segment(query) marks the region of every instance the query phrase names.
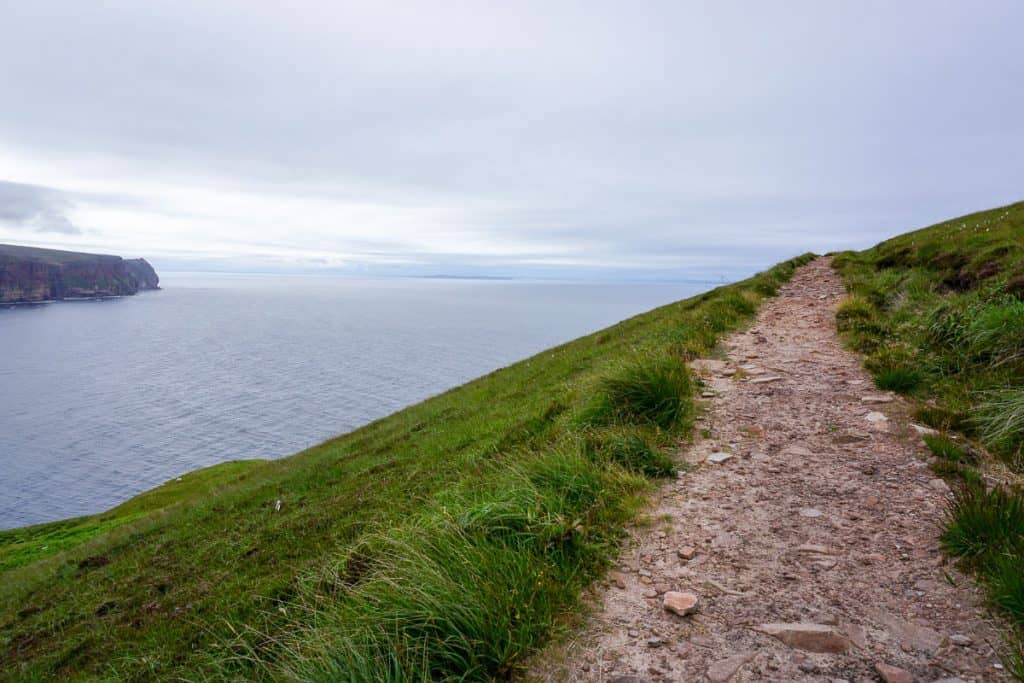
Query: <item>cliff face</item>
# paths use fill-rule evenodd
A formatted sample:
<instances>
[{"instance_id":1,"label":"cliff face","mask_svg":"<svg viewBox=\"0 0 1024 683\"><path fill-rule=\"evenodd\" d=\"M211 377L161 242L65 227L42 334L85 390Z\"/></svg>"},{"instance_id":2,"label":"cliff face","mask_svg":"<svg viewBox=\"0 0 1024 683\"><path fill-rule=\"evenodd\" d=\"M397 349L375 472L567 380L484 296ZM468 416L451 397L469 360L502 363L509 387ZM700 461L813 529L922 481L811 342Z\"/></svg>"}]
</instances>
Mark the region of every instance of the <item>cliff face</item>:
<instances>
[{"instance_id":1,"label":"cliff face","mask_svg":"<svg viewBox=\"0 0 1024 683\"><path fill-rule=\"evenodd\" d=\"M118 256L88 254L10 245L0 245L0 303L20 303L79 298L131 295L142 289L158 289L159 278L149 263L143 259L125 260Z\"/></svg>"},{"instance_id":2,"label":"cliff face","mask_svg":"<svg viewBox=\"0 0 1024 683\"><path fill-rule=\"evenodd\" d=\"M159 289L159 277L151 265L143 258L129 259L124 261L127 271L136 281L139 290L152 290Z\"/></svg>"}]
</instances>

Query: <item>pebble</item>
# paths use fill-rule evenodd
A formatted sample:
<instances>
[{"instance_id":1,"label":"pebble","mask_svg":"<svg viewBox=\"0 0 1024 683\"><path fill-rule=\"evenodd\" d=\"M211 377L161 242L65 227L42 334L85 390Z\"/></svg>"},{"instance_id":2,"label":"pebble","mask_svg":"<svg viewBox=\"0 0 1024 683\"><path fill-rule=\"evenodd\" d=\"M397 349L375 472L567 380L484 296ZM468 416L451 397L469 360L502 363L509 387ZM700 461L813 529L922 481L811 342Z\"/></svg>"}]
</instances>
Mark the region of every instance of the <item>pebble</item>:
<instances>
[{"instance_id":1,"label":"pebble","mask_svg":"<svg viewBox=\"0 0 1024 683\"><path fill-rule=\"evenodd\" d=\"M665 593L663 600L663 608L668 611L681 616L685 616L695 611L698 605L698 598L694 593L688 592L670 591Z\"/></svg>"},{"instance_id":2,"label":"pebble","mask_svg":"<svg viewBox=\"0 0 1024 683\"><path fill-rule=\"evenodd\" d=\"M962 634L954 634L949 637L950 642L957 646L966 647L970 646L973 642L972 637Z\"/></svg>"},{"instance_id":3,"label":"pebble","mask_svg":"<svg viewBox=\"0 0 1024 683\"><path fill-rule=\"evenodd\" d=\"M828 549L825 545L806 543L798 547L797 551L802 553L823 554L828 554Z\"/></svg>"},{"instance_id":4,"label":"pebble","mask_svg":"<svg viewBox=\"0 0 1024 683\"><path fill-rule=\"evenodd\" d=\"M792 647L812 652L837 654L845 652L850 646L849 640L829 625L806 623L776 623L762 624L758 629L772 636Z\"/></svg>"},{"instance_id":5,"label":"pebble","mask_svg":"<svg viewBox=\"0 0 1024 683\"><path fill-rule=\"evenodd\" d=\"M875 668L882 679L885 683L914 683L914 678L912 674L904 669L883 663L876 663Z\"/></svg>"},{"instance_id":6,"label":"pebble","mask_svg":"<svg viewBox=\"0 0 1024 683\"><path fill-rule=\"evenodd\" d=\"M799 512L800 516L808 518L816 518L821 517L823 513L819 510L815 508L808 507L804 508L801 508Z\"/></svg>"},{"instance_id":7,"label":"pebble","mask_svg":"<svg viewBox=\"0 0 1024 683\"><path fill-rule=\"evenodd\" d=\"M693 546L685 546L677 550L678 557L684 560L688 561L692 559L695 555L697 551Z\"/></svg>"},{"instance_id":8,"label":"pebble","mask_svg":"<svg viewBox=\"0 0 1024 683\"><path fill-rule=\"evenodd\" d=\"M886 415L880 412L873 411L865 414L865 419L869 422L875 423L879 423L886 422L888 419Z\"/></svg>"},{"instance_id":9,"label":"pebble","mask_svg":"<svg viewBox=\"0 0 1024 683\"><path fill-rule=\"evenodd\" d=\"M734 457L732 454L724 452L717 452L708 456L706 460L711 463L715 464L719 464L724 462Z\"/></svg>"},{"instance_id":10,"label":"pebble","mask_svg":"<svg viewBox=\"0 0 1024 683\"><path fill-rule=\"evenodd\" d=\"M925 435L933 435L938 434L938 431L929 427L913 423L909 424L918 434Z\"/></svg>"},{"instance_id":11,"label":"pebble","mask_svg":"<svg viewBox=\"0 0 1024 683\"><path fill-rule=\"evenodd\" d=\"M743 665L750 661L756 654L752 652L743 652L715 662L710 665L706 672L707 680L717 683L722 683L727 681L735 675Z\"/></svg>"},{"instance_id":12,"label":"pebble","mask_svg":"<svg viewBox=\"0 0 1024 683\"><path fill-rule=\"evenodd\" d=\"M894 400L892 396L882 395L866 395L861 398L861 402L868 404L880 404L889 403Z\"/></svg>"}]
</instances>

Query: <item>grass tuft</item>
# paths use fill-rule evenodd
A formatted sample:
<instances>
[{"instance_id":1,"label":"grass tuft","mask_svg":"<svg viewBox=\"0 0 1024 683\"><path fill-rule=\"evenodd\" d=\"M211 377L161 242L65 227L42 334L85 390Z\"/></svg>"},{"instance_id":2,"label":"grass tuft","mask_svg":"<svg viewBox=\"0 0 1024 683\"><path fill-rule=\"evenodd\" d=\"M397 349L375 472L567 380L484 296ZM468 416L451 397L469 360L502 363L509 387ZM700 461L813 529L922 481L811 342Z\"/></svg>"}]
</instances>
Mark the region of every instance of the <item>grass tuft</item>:
<instances>
[{"instance_id":1,"label":"grass tuft","mask_svg":"<svg viewBox=\"0 0 1024 683\"><path fill-rule=\"evenodd\" d=\"M947 512L947 526L942 536L942 542L950 553L984 565L1004 553L1018 554L1024 547L1024 498L1018 493L999 487L989 489L979 486L968 486L959 490L949 504Z\"/></svg>"},{"instance_id":2,"label":"grass tuft","mask_svg":"<svg viewBox=\"0 0 1024 683\"><path fill-rule=\"evenodd\" d=\"M930 451L936 456L941 459L957 463L968 462L972 462L973 459L966 448L944 435L940 434L926 434L923 439Z\"/></svg>"},{"instance_id":3,"label":"grass tuft","mask_svg":"<svg viewBox=\"0 0 1024 683\"><path fill-rule=\"evenodd\" d=\"M633 362L601 382L600 389L610 413L623 422L632 423L649 423L664 429L671 429L691 416L693 409L691 394L692 390L689 372L679 358L666 354L648 356Z\"/></svg>"},{"instance_id":4,"label":"grass tuft","mask_svg":"<svg viewBox=\"0 0 1024 683\"><path fill-rule=\"evenodd\" d=\"M965 482L968 484L982 484L983 480L977 470L970 466L953 461L939 459L930 464L929 468L938 476L947 479Z\"/></svg>"},{"instance_id":5,"label":"grass tuft","mask_svg":"<svg viewBox=\"0 0 1024 683\"><path fill-rule=\"evenodd\" d=\"M997 367L1024 361L1024 301L1009 299L999 302L980 305L974 309L972 318L967 325L964 334L965 340L969 345L971 352L983 360Z\"/></svg>"},{"instance_id":6,"label":"grass tuft","mask_svg":"<svg viewBox=\"0 0 1024 683\"><path fill-rule=\"evenodd\" d=\"M1012 389L991 394L979 407L974 421L984 442L991 448L1011 457L1020 459L1024 445L1024 389Z\"/></svg>"},{"instance_id":7,"label":"grass tuft","mask_svg":"<svg viewBox=\"0 0 1024 683\"><path fill-rule=\"evenodd\" d=\"M990 596L994 603L1004 610L1019 624L1024 624L1024 574L1019 570L1024 559L1024 548L1019 547L993 559L992 566L986 570L990 592Z\"/></svg>"},{"instance_id":8,"label":"grass tuft","mask_svg":"<svg viewBox=\"0 0 1024 683\"><path fill-rule=\"evenodd\" d=\"M924 378L921 372L913 368L905 367L893 367L881 370L874 374L873 381L879 389L892 391L903 394L910 393L920 385Z\"/></svg>"},{"instance_id":9,"label":"grass tuft","mask_svg":"<svg viewBox=\"0 0 1024 683\"><path fill-rule=\"evenodd\" d=\"M612 428L593 432L585 437L582 445L583 451L588 457L605 460L616 464L631 472L650 477L666 477L675 476L678 472L675 462L654 443L652 439L635 429L621 429Z\"/></svg>"}]
</instances>

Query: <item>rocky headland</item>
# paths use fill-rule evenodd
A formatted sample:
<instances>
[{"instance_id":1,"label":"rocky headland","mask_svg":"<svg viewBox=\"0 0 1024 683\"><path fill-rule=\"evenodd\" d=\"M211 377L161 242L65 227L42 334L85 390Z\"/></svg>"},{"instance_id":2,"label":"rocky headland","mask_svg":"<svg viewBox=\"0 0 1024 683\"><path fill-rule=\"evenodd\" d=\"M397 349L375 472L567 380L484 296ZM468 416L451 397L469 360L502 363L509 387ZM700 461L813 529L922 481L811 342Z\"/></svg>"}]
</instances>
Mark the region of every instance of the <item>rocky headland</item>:
<instances>
[{"instance_id":1,"label":"rocky headland","mask_svg":"<svg viewBox=\"0 0 1024 683\"><path fill-rule=\"evenodd\" d=\"M145 259L124 259L120 256L84 253L0 244L0 304L27 303L72 299L133 295L142 290L159 289L159 276Z\"/></svg>"}]
</instances>

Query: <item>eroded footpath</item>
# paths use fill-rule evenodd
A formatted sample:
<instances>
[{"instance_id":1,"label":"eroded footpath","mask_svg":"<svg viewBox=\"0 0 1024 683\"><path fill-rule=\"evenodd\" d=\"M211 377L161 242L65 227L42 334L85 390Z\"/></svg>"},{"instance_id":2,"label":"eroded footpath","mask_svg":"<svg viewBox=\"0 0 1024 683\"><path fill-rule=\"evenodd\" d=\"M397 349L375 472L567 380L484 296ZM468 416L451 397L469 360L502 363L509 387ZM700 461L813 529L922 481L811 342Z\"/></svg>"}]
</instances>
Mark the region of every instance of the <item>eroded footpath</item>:
<instances>
[{"instance_id":1,"label":"eroded footpath","mask_svg":"<svg viewBox=\"0 0 1024 683\"><path fill-rule=\"evenodd\" d=\"M958 572L943 556L937 541L949 488L929 471L920 437L900 400L874 389L857 356L844 349L835 331L834 312L845 291L826 257L800 268L776 298L765 303L753 327L726 340L727 360L693 362L704 379L706 412L696 429L704 435L682 455L694 467L658 492L650 514L654 523L635 530L617 568L591 597L595 610L581 634L543 655L529 677L536 680L639 681L1004 681L996 650L1001 641L971 580ZM682 617L664 608L666 603L687 604L676 592L694 594L697 610Z\"/></svg>"}]
</instances>

